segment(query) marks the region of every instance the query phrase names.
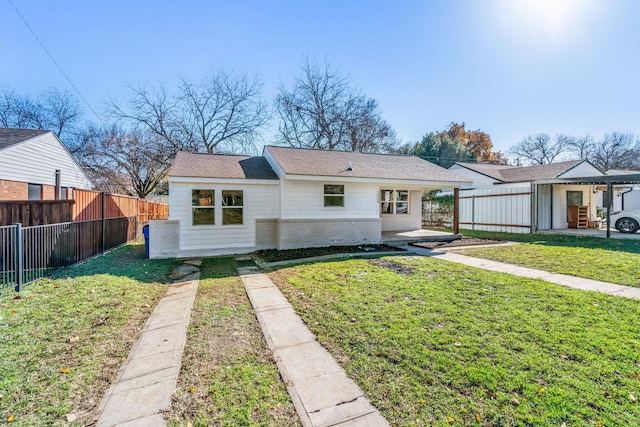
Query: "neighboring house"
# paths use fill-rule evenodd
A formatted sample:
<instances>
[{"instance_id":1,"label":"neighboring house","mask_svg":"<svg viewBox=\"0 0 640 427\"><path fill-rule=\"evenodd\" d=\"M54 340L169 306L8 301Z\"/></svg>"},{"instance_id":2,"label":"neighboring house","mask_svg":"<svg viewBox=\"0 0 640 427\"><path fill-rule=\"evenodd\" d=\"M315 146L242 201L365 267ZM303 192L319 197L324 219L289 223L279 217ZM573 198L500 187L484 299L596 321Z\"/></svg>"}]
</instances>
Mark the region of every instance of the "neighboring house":
<instances>
[{"instance_id":1,"label":"neighboring house","mask_svg":"<svg viewBox=\"0 0 640 427\"><path fill-rule=\"evenodd\" d=\"M76 161L52 131L43 130L0 128L0 200L40 200L73 199L73 189L91 189L93 184ZM56 179L60 187L60 194L56 196Z\"/></svg>"},{"instance_id":2,"label":"neighboring house","mask_svg":"<svg viewBox=\"0 0 640 427\"><path fill-rule=\"evenodd\" d=\"M597 214L597 202L596 195L599 189L596 185L567 183L568 178L595 177L604 175L587 161L577 160L571 161L523 167L515 166L462 163L453 164L449 170L472 181L472 185L463 187L460 191L460 228L493 231L516 232L524 233L542 230L595 226Z\"/></svg>"},{"instance_id":3,"label":"neighboring house","mask_svg":"<svg viewBox=\"0 0 640 427\"><path fill-rule=\"evenodd\" d=\"M168 221L153 221L150 225L150 254L152 258L201 256L249 252L259 249L273 248L284 249L321 246L380 243L383 231L421 229L422 213L421 202L422 192L428 190L459 187L470 182L445 169L416 157L288 148L266 146L261 157L242 156L179 153L169 172L169 194L170 216Z\"/></svg>"}]
</instances>

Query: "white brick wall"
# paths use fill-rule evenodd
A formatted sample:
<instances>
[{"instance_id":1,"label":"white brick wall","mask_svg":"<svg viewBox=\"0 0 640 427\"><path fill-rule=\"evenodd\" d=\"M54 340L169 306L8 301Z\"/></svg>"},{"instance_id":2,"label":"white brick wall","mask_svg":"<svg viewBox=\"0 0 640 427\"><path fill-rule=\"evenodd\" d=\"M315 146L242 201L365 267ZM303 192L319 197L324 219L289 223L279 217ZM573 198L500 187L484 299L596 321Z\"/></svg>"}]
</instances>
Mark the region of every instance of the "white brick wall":
<instances>
[{"instance_id":1,"label":"white brick wall","mask_svg":"<svg viewBox=\"0 0 640 427\"><path fill-rule=\"evenodd\" d=\"M381 219L335 219L331 220L321 219L311 219L309 220L280 220L279 225L279 249L285 249L339 245L370 244L379 243L381 238Z\"/></svg>"},{"instance_id":2,"label":"white brick wall","mask_svg":"<svg viewBox=\"0 0 640 427\"><path fill-rule=\"evenodd\" d=\"M267 249L272 249L277 247L278 237L278 232L279 228L277 218L272 220L256 220L255 224L256 228L256 250Z\"/></svg>"},{"instance_id":3,"label":"white brick wall","mask_svg":"<svg viewBox=\"0 0 640 427\"><path fill-rule=\"evenodd\" d=\"M157 220L155 221L149 221L149 254L150 258L155 259L170 258L179 256L179 221L175 220Z\"/></svg>"}]
</instances>

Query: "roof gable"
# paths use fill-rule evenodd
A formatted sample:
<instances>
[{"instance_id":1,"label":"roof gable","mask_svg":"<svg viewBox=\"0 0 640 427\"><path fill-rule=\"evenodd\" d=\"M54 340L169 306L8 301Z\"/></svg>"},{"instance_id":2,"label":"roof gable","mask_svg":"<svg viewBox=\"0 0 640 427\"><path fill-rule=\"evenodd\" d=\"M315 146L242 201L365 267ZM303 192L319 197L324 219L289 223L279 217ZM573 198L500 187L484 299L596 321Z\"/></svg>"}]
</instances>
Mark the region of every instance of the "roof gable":
<instances>
[{"instance_id":1,"label":"roof gable","mask_svg":"<svg viewBox=\"0 0 640 427\"><path fill-rule=\"evenodd\" d=\"M462 167L505 183L510 183L552 179L559 178L573 169L584 163L590 165L589 163L583 160L573 160L569 161L538 165L526 166L501 165L487 164L477 164L456 162L456 164Z\"/></svg>"},{"instance_id":2,"label":"roof gable","mask_svg":"<svg viewBox=\"0 0 640 427\"><path fill-rule=\"evenodd\" d=\"M227 155L213 154L198 154L183 152L178 152L169 171L169 177L188 177L211 178L234 179L251 179L278 180L278 178L264 157L256 156Z\"/></svg>"},{"instance_id":3,"label":"roof gable","mask_svg":"<svg viewBox=\"0 0 640 427\"><path fill-rule=\"evenodd\" d=\"M266 146L264 150L270 155L286 175L350 178L359 178L393 180L421 181L463 183L470 182L464 178L446 169L414 156L407 156L353 152L306 149L282 147Z\"/></svg>"},{"instance_id":4,"label":"roof gable","mask_svg":"<svg viewBox=\"0 0 640 427\"><path fill-rule=\"evenodd\" d=\"M20 143L52 131L46 130L28 129L6 128L0 128L0 150L1 150Z\"/></svg>"}]
</instances>

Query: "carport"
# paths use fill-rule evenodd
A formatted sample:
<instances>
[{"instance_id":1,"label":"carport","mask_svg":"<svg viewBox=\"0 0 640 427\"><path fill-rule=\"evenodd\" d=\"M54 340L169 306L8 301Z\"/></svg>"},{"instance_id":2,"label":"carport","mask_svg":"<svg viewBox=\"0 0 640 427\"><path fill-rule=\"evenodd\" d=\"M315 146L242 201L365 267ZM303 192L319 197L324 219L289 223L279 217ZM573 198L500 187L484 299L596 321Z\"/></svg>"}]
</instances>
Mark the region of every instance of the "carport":
<instances>
[{"instance_id":1,"label":"carport","mask_svg":"<svg viewBox=\"0 0 640 427\"><path fill-rule=\"evenodd\" d=\"M610 239L610 220L611 208L613 204L613 189L618 186L640 185L640 174L624 174L620 175L610 175L590 177L572 178L565 178L558 181L559 184L581 184L602 186L606 186L607 190L607 196L606 205L607 209L606 222L606 237Z\"/></svg>"}]
</instances>

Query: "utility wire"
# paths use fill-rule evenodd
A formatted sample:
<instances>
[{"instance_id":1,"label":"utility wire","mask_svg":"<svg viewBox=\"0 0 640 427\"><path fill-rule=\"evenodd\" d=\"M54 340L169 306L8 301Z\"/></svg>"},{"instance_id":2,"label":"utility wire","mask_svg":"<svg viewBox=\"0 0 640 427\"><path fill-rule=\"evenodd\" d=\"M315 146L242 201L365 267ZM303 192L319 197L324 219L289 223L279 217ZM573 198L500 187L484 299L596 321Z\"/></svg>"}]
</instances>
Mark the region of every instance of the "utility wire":
<instances>
[{"instance_id":1,"label":"utility wire","mask_svg":"<svg viewBox=\"0 0 640 427\"><path fill-rule=\"evenodd\" d=\"M68 76L63 70L50 53L28 23L15 5L12 0L8 0L8 1L14 9L19 17L44 51L49 58L62 75L70 85L75 91L80 98L88 107L91 112L102 122L102 119L77 88Z\"/></svg>"}]
</instances>

